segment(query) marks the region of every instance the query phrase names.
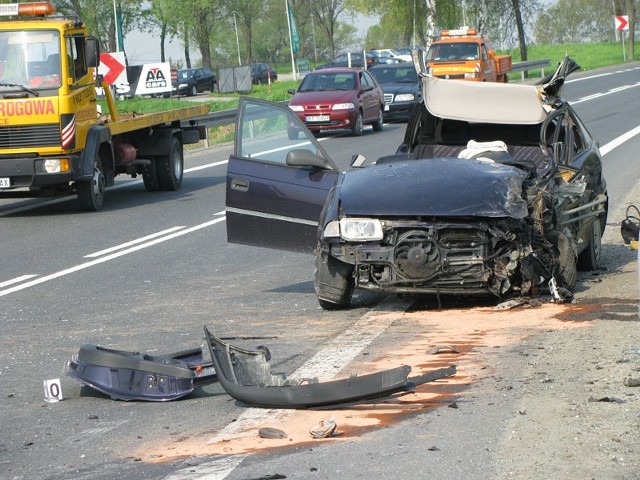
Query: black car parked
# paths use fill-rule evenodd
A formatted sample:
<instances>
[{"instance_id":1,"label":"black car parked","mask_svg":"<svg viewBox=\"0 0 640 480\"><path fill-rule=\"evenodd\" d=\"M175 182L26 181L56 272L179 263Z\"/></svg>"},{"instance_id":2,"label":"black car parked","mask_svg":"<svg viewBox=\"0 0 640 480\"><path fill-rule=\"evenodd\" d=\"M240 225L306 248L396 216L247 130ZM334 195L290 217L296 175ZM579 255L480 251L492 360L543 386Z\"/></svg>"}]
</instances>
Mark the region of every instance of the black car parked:
<instances>
[{"instance_id":1,"label":"black car parked","mask_svg":"<svg viewBox=\"0 0 640 480\"><path fill-rule=\"evenodd\" d=\"M207 68L191 68L189 69L182 69L177 71L177 79L172 82L174 94L181 95L193 96L206 91L215 91L217 79L216 74Z\"/></svg>"},{"instance_id":2,"label":"black car parked","mask_svg":"<svg viewBox=\"0 0 640 480\"><path fill-rule=\"evenodd\" d=\"M460 82L423 76L424 99L414 111L398 152L363 167L363 158L356 156L349 171L341 172L295 113L285 106L243 97L239 106L236 145L228 163L226 195L228 240L232 242L315 254L315 290L324 309L348 308L355 288L390 293L453 295L493 295L497 299L528 297L549 293L558 301L566 301L577 283L577 270L593 270L599 267L602 234L606 225L608 200L599 147L561 93L565 77L579 66L566 57L552 76L539 85ZM294 123L304 138L290 139L286 131Z\"/></svg>"},{"instance_id":3,"label":"black car parked","mask_svg":"<svg viewBox=\"0 0 640 480\"><path fill-rule=\"evenodd\" d=\"M398 63L400 64L381 65L377 65L370 68L369 71L383 89L385 105L383 113L384 121L402 120L407 121L416 105L422 101L421 83L419 79L413 63Z\"/></svg>"},{"instance_id":4,"label":"black car parked","mask_svg":"<svg viewBox=\"0 0 640 480\"><path fill-rule=\"evenodd\" d=\"M266 63L252 63L251 66L251 73L252 83L255 85L261 84L263 85L275 82L277 79L277 72Z\"/></svg>"}]
</instances>

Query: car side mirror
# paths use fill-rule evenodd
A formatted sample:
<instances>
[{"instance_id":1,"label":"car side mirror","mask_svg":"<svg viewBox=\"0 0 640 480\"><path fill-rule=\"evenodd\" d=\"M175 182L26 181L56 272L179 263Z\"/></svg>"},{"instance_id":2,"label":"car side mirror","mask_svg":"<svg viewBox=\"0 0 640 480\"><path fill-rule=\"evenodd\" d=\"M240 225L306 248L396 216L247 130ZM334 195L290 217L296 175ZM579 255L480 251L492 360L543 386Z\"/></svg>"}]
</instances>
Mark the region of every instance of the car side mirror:
<instances>
[{"instance_id":1,"label":"car side mirror","mask_svg":"<svg viewBox=\"0 0 640 480\"><path fill-rule=\"evenodd\" d=\"M305 149L295 149L290 151L289 151L286 157L286 163L288 166L303 167L310 167L318 169L326 169L327 165L324 159L310 151Z\"/></svg>"},{"instance_id":2,"label":"car side mirror","mask_svg":"<svg viewBox=\"0 0 640 480\"><path fill-rule=\"evenodd\" d=\"M292 95L293 95L297 92L296 91L295 89L288 89L287 92L288 93Z\"/></svg>"}]
</instances>

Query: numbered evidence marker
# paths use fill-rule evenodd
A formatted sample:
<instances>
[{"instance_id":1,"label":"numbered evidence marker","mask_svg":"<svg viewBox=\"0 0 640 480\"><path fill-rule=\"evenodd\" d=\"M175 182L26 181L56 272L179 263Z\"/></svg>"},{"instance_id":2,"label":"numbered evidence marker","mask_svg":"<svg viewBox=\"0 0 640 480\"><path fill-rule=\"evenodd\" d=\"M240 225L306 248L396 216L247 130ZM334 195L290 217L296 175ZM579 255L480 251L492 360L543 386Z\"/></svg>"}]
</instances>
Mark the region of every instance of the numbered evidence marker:
<instances>
[{"instance_id":1,"label":"numbered evidence marker","mask_svg":"<svg viewBox=\"0 0 640 480\"><path fill-rule=\"evenodd\" d=\"M52 403L57 402L63 399L61 385L59 377L58 379L44 380L44 401Z\"/></svg>"}]
</instances>

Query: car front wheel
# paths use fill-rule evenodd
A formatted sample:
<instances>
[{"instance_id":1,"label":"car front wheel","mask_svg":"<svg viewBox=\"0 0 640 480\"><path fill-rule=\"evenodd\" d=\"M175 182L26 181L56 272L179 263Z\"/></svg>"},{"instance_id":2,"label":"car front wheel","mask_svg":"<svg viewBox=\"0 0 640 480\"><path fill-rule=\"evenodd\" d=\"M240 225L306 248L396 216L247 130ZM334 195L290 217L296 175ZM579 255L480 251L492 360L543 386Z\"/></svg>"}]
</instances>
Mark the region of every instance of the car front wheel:
<instances>
[{"instance_id":1,"label":"car front wheel","mask_svg":"<svg viewBox=\"0 0 640 480\"><path fill-rule=\"evenodd\" d=\"M188 96L196 96L197 94L197 89L195 85L189 87L188 94Z\"/></svg>"},{"instance_id":2,"label":"car front wheel","mask_svg":"<svg viewBox=\"0 0 640 480\"><path fill-rule=\"evenodd\" d=\"M571 291L575 288L577 277L577 257L573 245L571 244L572 240L562 233L558 234L557 247L559 252L558 261L557 275L556 279L559 281L559 285Z\"/></svg>"},{"instance_id":3,"label":"car front wheel","mask_svg":"<svg viewBox=\"0 0 640 480\"><path fill-rule=\"evenodd\" d=\"M324 252L321 252L316 255L315 264L315 276L314 285L320 306L326 310L334 310L348 308L351 302L354 288L353 266L340 261Z\"/></svg>"},{"instance_id":4,"label":"car front wheel","mask_svg":"<svg viewBox=\"0 0 640 480\"><path fill-rule=\"evenodd\" d=\"M383 113L381 108L378 112L378 115L376 121L372 124L373 128L374 131L378 132L382 130L383 128Z\"/></svg>"},{"instance_id":5,"label":"car front wheel","mask_svg":"<svg viewBox=\"0 0 640 480\"><path fill-rule=\"evenodd\" d=\"M598 216L594 221L591 227L588 246L579 254L577 268L582 271L589 271L598 270L601 256L602 228L601 220Z\"/></svg>"},{"instance_id":6,"label":"car front wheel","mask_svg":"<svg viewBox=\"0 0 640 480\"><path fill-rule=\"evenodd\" d=\"M363 133L363 120L361 112L358 112L355 120L352 126L352 135L355 136L361 136Z\"/></svg>"}]
</instances>

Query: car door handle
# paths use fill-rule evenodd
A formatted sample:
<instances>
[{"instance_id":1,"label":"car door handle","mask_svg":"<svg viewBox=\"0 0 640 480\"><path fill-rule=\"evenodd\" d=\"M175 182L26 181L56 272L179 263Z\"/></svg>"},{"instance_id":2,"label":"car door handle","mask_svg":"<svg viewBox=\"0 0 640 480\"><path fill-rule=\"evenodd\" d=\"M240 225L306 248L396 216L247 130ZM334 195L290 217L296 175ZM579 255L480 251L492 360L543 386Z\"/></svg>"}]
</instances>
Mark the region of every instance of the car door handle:
<instances>
[{"instance_id":1,"label":"car door handle","mask_svg":"<svg viewBox=\"0 0 640 480\"><path fill-rule=\"evenodd\" d=\"M232 178L231 183L231 189L236 190L243 192L244 192L248 191L249 187L249 183L247 180L239 178Z\"/></svg>"}]
</instances>

